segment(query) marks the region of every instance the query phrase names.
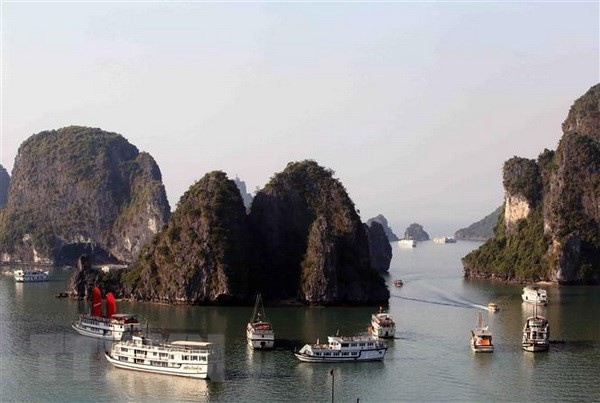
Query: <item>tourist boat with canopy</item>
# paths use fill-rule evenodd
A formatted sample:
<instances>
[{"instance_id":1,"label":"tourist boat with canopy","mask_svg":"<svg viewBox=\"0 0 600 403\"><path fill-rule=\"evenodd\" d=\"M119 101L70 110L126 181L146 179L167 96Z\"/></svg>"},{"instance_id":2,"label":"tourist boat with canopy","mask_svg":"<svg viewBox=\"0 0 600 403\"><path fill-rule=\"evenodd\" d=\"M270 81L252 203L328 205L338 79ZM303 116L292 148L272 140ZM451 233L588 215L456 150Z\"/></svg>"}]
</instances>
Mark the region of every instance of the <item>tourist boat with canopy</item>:
<instances>
[{"instance_id":1,"label":"tourist boat with canopy","mask_svg":"<svg viewBox=\"0 0 600 403\"><path fill-rule=\"evenodd\" d=\"M299 351L294 353L297 359L303 362L318 363L372 361L380 361L384 359L387 349L387 345L382 341L376 339L369 335L348 337L346 336L328 336L328 344L320 344L318 339L315 344L305 344Z\"/></svg>"},{"instance_id":2,"label":"tourist boat with canopy","mask_svg":"<svg viewBox=\"0 0 600 403\"><path fill-rule=\"evenodd\" d=\"M549 324L546 318L537 314L537 308L534 304L534 315L527 318L523 329L522 346L525 351L534 352L547 351L549 348L549 339L550 335Z\"/></svg>"},{"instance_id":3,"label":"tourist boat with canopy","mask_svg":"<svg viewBox=\"0 0 600 403\"><path fill-rule=\"evenodd\" d=\"M488 326L483 326L483 320L482 313L478 311L478 318L476 326L471 332L470 346L473 352L477 353L482 352L489 353L493 352L494 348L492 342L492 334Z\"/></svg>"},{"instance_id":4,"label":"tourist boat with canopy","mask_svg":"<svg viewBox=\"0 0 600 403\"><path fill-rule=\"evenodd\" d=\"M394 338L395 336L396 324L391 314L385 312L381 306L378 314L372 314L371 321L371 325L369 328L370 333L375 337L382 338Z\"/></svg>"},{"instance_id":5,"label":"tourist boat with canopy","mask_svg":"<svg viewBox=\"0 0 600 403\"><path fill-rule=\"evenodd\" d=\"M214 368L217 355L212 343L207 342L182 340L169 343L160 342L139 336L133 336L129 339L114 343L109 351L104 352L106 359L113 365L118 368L193 378L208 379Z\"/></svg>"},{"instance_id":6,"label":"tourist boat with canopy","mask_svg":"<svg viewBox=\"0 0 600 403\"><path fill-rule=\"evenodd\" d=\"M128 333L135 334L141 333L142 327L135 315L121 313L117 313L116 301L113 294L109 292L106 296L106 314L103 315L101 290L95 286L92 291L92 306L90 314L80 314L76 320L72 323L72 328L82 335L92 337L108 340L121 340L124 334Z\"/></svg>"},{"instance_id":7,"label":"tourist boat with canopy","mask_svg":"<svg viewBox=\"0 0 600 403\"><path fill-rule=\"evenodd\" d=\"M273 328L266 315L260 294L258 294L256 298L254 310L250 322L248 322L246 330L247 340L249 346L255 349L272 349L274 346L275 337Z\"/></svg>"}]
</instances>

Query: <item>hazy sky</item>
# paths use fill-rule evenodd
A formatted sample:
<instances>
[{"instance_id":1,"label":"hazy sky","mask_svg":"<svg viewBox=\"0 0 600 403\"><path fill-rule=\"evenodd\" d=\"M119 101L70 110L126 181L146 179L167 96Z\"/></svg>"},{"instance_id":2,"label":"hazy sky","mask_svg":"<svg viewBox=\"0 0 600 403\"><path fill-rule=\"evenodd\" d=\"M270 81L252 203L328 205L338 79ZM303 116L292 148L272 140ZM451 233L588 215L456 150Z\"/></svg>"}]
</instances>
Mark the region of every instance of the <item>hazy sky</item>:
<instances>
[{"instance_id":1,"label":"hazy sky","mask_svg":"<svg viewBox=\"0 0 600 403\"><path fill-rule=\"evenodd\" d=\"M238 175L251 190L261 187L290 161L313 159L336 172L365 220L382 212L399 236L411 222L421 223L431 236L449 234L487 215L503 202L501 170L504 161L515 155L534 158L545 148L555 149L561 136L561 124L574 100L599 81L599 5L596 1L583 3L421 2L403 3L192 3L101 3L2 3L2 120L1 163L11 172L19 145L33 133L75 124L120 133L141 150L149 152L160 166L172 209L186 189L210 170L223 170L232 178Z\"/></svg>"}]
</instances>

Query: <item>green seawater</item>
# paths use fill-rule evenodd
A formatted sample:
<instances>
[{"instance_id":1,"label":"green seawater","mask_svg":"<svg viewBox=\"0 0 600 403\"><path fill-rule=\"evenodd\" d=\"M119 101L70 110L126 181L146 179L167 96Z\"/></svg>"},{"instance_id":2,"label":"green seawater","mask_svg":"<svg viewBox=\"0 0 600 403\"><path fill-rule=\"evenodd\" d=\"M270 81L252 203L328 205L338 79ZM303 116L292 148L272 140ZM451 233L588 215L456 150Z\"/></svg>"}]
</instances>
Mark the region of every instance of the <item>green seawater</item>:
<instances>
[{"instance_id":1,"label":"green seawater","mask_svg":"<svg viewBox=\"0 0 600 403\"><path fill-rule=\"evenodd\" d=\"M267 314L275 327L278 349L271 351L252 351L246 345L245 328L253 307L189 307L139 303L119 303L119 311L135 313L146 323L151 337L176 339L200 337L221 343L225 358L215 381L192 380L169 376L139 373L110 367L103 354L111 343L78 335L69 326L79 312L89 308L83 302L55 299L54 293L64 290L69 271L53 269L49 283L16 284L11 277L0 275L0 401L147 401L270 402L331 401L333 380L335 402L456 401L600 401L600 287L547 287L550 303L538 311L549 319L552 339L564 343L553 343L548 353L527 353L520 348L521 332L525 318L533 313L532 306L520 302L521 286L463 280L460 258L481 244L461 241L455 244L436 244L430 241L408 250L394 245L394 259L386 280L391 291L390 310L397 322L397 338L388 342L389 349L383 362L365 363L317 364L299 363L290 350L336 333L350 335L366 331L371 316L379 307L335 308L287 307L266 307ZM495 349L493 354L473 354L469 347L469 336L480 311L493 333ZM503 310L494 314L483 310L489 301L496 301ZM404 287L396 288L391 284L396 277L404 280Z\"/></svg>"}]
</instances>

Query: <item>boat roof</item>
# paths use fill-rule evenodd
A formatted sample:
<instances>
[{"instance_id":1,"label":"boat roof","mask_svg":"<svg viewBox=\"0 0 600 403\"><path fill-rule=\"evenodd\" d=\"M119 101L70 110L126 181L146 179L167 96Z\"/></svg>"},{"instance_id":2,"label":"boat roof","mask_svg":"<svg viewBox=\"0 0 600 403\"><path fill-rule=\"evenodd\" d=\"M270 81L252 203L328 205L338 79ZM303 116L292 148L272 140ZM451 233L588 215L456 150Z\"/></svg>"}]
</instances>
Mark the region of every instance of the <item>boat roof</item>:
<instances>
[{"instance_id":1,"label":"boat roof","mask_svg":"<svg viewBox=\"0 0 600 403\"><path fill-rule=\"evenodd\" d=\"M193 341L177 340L179 341L174 341L169 344L180 346L197 347L205 347L210 346L213 344L209 342Z\"/></svg>"}]
</instances>

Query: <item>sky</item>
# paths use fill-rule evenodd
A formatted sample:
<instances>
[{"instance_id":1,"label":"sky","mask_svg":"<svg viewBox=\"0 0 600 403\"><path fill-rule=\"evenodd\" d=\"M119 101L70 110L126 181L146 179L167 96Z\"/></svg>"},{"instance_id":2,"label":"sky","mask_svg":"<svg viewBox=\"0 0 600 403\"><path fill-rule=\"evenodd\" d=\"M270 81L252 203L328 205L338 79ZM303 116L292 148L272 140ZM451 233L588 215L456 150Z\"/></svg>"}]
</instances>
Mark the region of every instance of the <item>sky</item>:
<instances>
[{"instance_id":1,"label":"sky","mask_svg":"<svg viewBox=\"0 0 600 403\"><path fill-rule=\"evenodd\" d=\"M34 133L74 125L88 126L122 134L130 143L152 155L160 167L172 210L183 193L207 172L221 170L246 182L249 191L262 187L289 162L311 159L332 170L347 190L364 220L382 213L395 231L400 237L409 224L419 222L431 236L450 235L489 214L503 203L502 163L513 156L535 158L546 148L555 150L562 134L561 125L574 101L600 80L599 2L229 2L1 2L1 26L0 163L11 173L20 144Z\"/></svg>"}]
</instances>

